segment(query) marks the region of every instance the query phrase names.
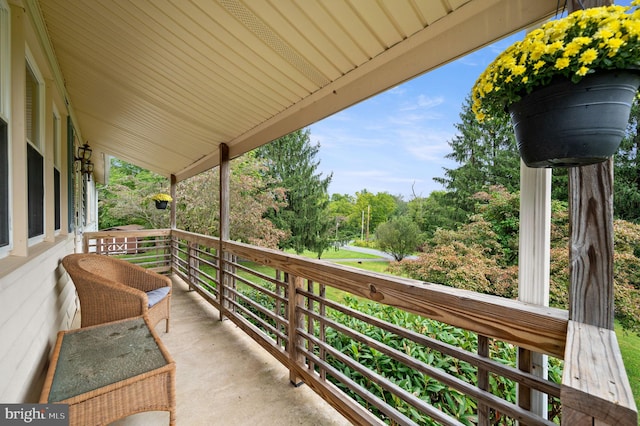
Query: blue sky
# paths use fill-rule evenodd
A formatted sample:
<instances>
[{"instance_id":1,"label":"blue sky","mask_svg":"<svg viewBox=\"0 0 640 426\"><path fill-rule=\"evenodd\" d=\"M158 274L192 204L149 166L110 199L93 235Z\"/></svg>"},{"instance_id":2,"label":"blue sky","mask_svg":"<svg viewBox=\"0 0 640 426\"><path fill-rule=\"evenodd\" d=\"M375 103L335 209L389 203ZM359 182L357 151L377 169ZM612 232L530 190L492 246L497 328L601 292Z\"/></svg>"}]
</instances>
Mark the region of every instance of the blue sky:
<instances>
[{"instance_id":1,"label":"blue sky","mask_svg":"<svg viewBox=\"0 0 640 426\"><path fill-rule=\"evenodd\" d=\"M434 190L443 189L433 178L445 176L443 167L454 168L457 164L444 158L450 151L448 143L456 134L454 124L460 122L459 115L463 103L478 76L499 53L518 38L513 36L389 90L310 126L312 143L320 142L319 169L325 176L333 172L329 193L353 194L364 189L374 193L386 191L394 195L402 195L406 201L411 200L413 191L418 196L426 197Z\"/></svg>"}]
</instances>

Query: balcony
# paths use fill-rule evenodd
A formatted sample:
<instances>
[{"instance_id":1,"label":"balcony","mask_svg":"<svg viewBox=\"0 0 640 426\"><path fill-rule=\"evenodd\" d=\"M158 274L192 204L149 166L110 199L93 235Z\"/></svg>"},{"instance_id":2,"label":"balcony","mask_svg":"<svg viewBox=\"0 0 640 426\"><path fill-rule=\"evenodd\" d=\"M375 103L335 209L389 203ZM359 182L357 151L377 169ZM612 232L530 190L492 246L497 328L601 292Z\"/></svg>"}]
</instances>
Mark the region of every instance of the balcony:
<instances>
[{"instance_id":1,"label":"balcony","mask_svg":"<svg viewBox=\"0 0 640 426\"><path fill-rule=\"evenodd\" d=\"M84 251L124 256L149 268L173 273L176 286L171 332L163 337L178 366L178 418L181 423L210 414L217 418L230 409L228 424L242 424L259 410L261 419L274 419L274 424L287 424L286 416L296 419L305 414L296 411L308 408L309 424L425 424L431 419L442 424L552 424L562 419L563 424L585 424L596 419L604 424L637 425L637 412L613 332L567 320L568 312L407 279L360 271L355 269L174 229L130 232L93 232L84 234ZM553 381L538 377L530 360L533 353L548 355L553 365L564 363L564 378ZM549 420L542 418L530 404L532 392L549 401ZM518 354L518 366L505 364L498 355L505 351ZM451 326L463 329L464 340L448 332ZM321 397L300 403L312 390ZM441 359L447 359L448 372L437 365ZM518 393L494 390L512 388L517 382ZM135 417L121 422L133 425ZM294 388L287 383L307 385Z\"/></svg>"}]
</instances>

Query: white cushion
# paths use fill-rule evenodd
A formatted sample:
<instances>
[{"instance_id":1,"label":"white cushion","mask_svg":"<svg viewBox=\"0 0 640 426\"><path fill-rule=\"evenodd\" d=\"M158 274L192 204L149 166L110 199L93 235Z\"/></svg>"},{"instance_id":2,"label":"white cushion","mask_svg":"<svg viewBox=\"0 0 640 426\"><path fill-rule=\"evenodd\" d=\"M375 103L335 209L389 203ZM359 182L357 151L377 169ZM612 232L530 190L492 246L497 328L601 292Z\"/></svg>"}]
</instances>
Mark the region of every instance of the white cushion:
<instances>
[{"instance_id":1,"label":"white cushion","mask_svg":"<svg viewBox=\"0 0 640 426\"><path fill-rule=\"evenodd\" d=\"M163 287L150 291L146 293L148 297L148 307L150 308L159 302L165 297L166 297L169 292L171 288L172 287Z\"/></svg>"}]
</instances>

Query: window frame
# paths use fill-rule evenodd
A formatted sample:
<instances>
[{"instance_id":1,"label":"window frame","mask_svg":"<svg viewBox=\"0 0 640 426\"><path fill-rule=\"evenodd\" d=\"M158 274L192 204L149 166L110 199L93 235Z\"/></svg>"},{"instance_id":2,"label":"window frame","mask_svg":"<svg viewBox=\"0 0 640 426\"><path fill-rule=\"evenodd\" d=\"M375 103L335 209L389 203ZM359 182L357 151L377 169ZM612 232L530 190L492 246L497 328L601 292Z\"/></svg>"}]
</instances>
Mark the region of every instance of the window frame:
<instances>
[{"instance_id":1,"label":"window frame","mask_svg":"<svg viewBox=\"0 0 640 426\"><path fill-rule=\"evenodd\" d=\"M59 235L62 227L62 142L61 138L62 134L62 121L58 110L54 103L52 116L53 122L53 164L52 175L54 190L54 235Z\"/></svg>"},{"instance_id":2,"label":"window frame","mask_svg":"<svg viewBox=\"0 0 640 426\"><path fill-rule=\"evenodd\" d=\"M26 85L29 79L28 74L30 72L35 83L34 88L38 91L35 95L36 106L35 118L37 122L32 124L36 127L34 135L36 140L31 140L29 132L25 131L25 142L27 145L27 178L33 174L29 169L29 147L35 150L37 154L41 157L42 169L39 174L42 178L41 181L33 182L27 182L28 186L28 197L31 202L32 192L36 188L42 192L39 198L37 193L33 200L41 215L41 223L37 229L37 224L32 223L31 215L33 211L33 205L28 207L28 247L44 241L46 230L46 219L45 198L46 184L44 138L44 95L45 89L44 80L29 49L26 49L25 72L25 103L26 101ZM32 234L32 229L36 229L36 232L42 229L42 233ZM25 117L25 126L30 117Z\"/></svg>"},{"instance_id":3,"label":"window frame","mask_svg":"<svg viewBox=\"0 0 640 426\"><path fill-rule=\"evenodd\" d=\"M8 256L13 248L12 195L12 164L10 160L12 153L9 115L11 102L11 81L10 76L11 64L10 45L11 23L9 6L5 0L0 0L0 128L0 138L5 138L0 144L0 156L4 156L5 161L4 170L0 165L0 185L4 186L0 190L0 203L3 207L0 210L0 242L0 259Z\"/></svg>"}]
</instances>

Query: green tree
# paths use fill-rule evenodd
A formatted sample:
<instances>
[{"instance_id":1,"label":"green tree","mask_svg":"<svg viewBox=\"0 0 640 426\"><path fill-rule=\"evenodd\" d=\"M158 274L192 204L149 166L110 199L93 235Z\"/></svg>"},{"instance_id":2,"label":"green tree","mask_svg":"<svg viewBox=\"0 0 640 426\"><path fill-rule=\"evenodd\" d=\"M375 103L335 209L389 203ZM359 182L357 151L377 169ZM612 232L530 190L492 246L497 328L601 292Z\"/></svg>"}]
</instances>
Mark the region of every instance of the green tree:
<instances>
[{"instance_id":1,"label":"green tree","mask_svg":"<svg viewBox=\"0 0 640 426\"><path fill-rule=\"evenodd\" d=\"M633 104L626 136L623 139L620 148L614 158L615 162L614 171L614 212L616 217L622 219L638 223L640 223L640 107L637 100Z\"/></svg>"},{"instance_id":2,"label":"green tree","mask_svg":"<svg viewBox=\"0 0 640 426\"><path fill-rule=\"evenodd\" d=\"M356 194L356 201L353 213L349 220L352 225L356 225L361 229L361 233L365 239L374 234L378 225L387 221L397 213L399 198L385 192L374 194L364 189Z\"/></svg>"},{"instance_id":3,"label":"green tree","mask_svg":"<svg viewBox=\"0 0 640 426\"><path fill-rule=\"evenodd\" d=\"M328 208L330 217L332 218L332 223L335 223L335 233L334 237L337 244L345 244L349 241L360 237L360 227L352 221L348 219L353 216L355 211L355 199L353 196L346 194L332 194Z\"/></svg>"},{"instance_id":4,"label":"green tree","mask_svg":"<svg viewBox=\"0 0 640 426\"><path fill-rule=\"evenodd\" d=\"M440 183L450 192L452 201L455 206L469 213L473 213L474 203L472 195L492 185L500 185L511 191L516 191L519 187L519 179L520 161L511 124L507 115L487 119L482 123L478 123L471 109L471 98L467 97L463 103L460 115L460 123L455 124L458 134L449 143L453 151L445 157L456 161L460 166L454 169L445 169L445 177L434 179Z\"/></svg>"},{"instance_id":5,"label":"green tree","mask_svg":"<svg viewBox=\"0 0 640 426\"><path fill-rule=\"evenodd\" d=\"M284 190L264 176L264 165L257 161L254 155L250 153L232 160L230 166L230 238L247 243L276 249L281 241L287 237L287 233L277 228L264 216L268 210L284 206ZM219 167L199 174L187 180L180 182L177 186L177 228L207 235L217 236L219 228Z\"/></svg>"},{"instance_id":6,"label":"green tree","mask_svg":"<svg viewBox=\"0 0 640 426\"><path fill-rule=\"evenodd\" d=\"M407 203L407 214L418 226L421 232L425 234L425 238L430 239L438 228L446 229L455 229L458 225L466 220L466 212L459 209L452 203L447 192L443 191L434 191L426 198L418 197L414 198Z\"/></svg>"},{"instance_id":7,"label":"green tree","mask_svg":"<svg viewBox=\"0 0 640 426\"><path fill-rule=\"evenodd\" d=\"M327 191L332 175L323 178L317 171L319 161L315 159L319 149L319 144L312 145L310 141L310 131L306 129L293 132L257 149L256 154L267 167L265 173L279 185L285 188L287 205L278 209L271 209L268 214L269 219L279 228L289 233L289 237L281 243L281 248L291 248L300 253L307 249L317 253L319 257L331 244L331 231L335 229L335 223L328 213L329 198Z\"/></svg>"},{"instance_id":8,"label":"green tree","mask_svg":"<svg viewBox=\"0 0 640 426\"><path fill-rule=\"evenodd\" d=\"M399 216L379 225L376 230L376 241L379 249L392 255L396 261L400 261L409 255L415 252L422 242L422 237L419 229L416 223L406 216Z\"/></svg>"},{"instance_id":9,"label":"green tree","mask_svg":"<svg viewBox=\"0 0 640 426\"><path fill-rule=\"evenodd\" d=\"M404 260L391 266L392 271L425 281L439 283L454 287L511 298L517 297L518 278L517 257L519 198L518 193L511 193L500 187L492 187L487 191L476 194L473 199L476 209L469 222L454 230L437 229L429 243L429 249L419 254L417 260ZM616 248L614 259L614 281L615 315L625 328L640 334L640 225L617 219L614 223L614 244ZM568 305L569 265L569 222L568 203L556 200L552 200L550 287L550 305L566 309Z\"/></svg>"},{"instance_id":10,"label":"green tree","mask_svg":"<svg viewBox=\"0 0 640 426\"><path fill-rule=\"evenodd\" d=\"M112 157L108 185L98 185L99 213L98 217L100 229L132 224L138 224L150 229L157 228L165 228L169 226L169 217L168 210L157 210L150 197L159 192L168 192L169 182L166 178L147 170L121 160Z\"/></svg>"}]
</instances>

